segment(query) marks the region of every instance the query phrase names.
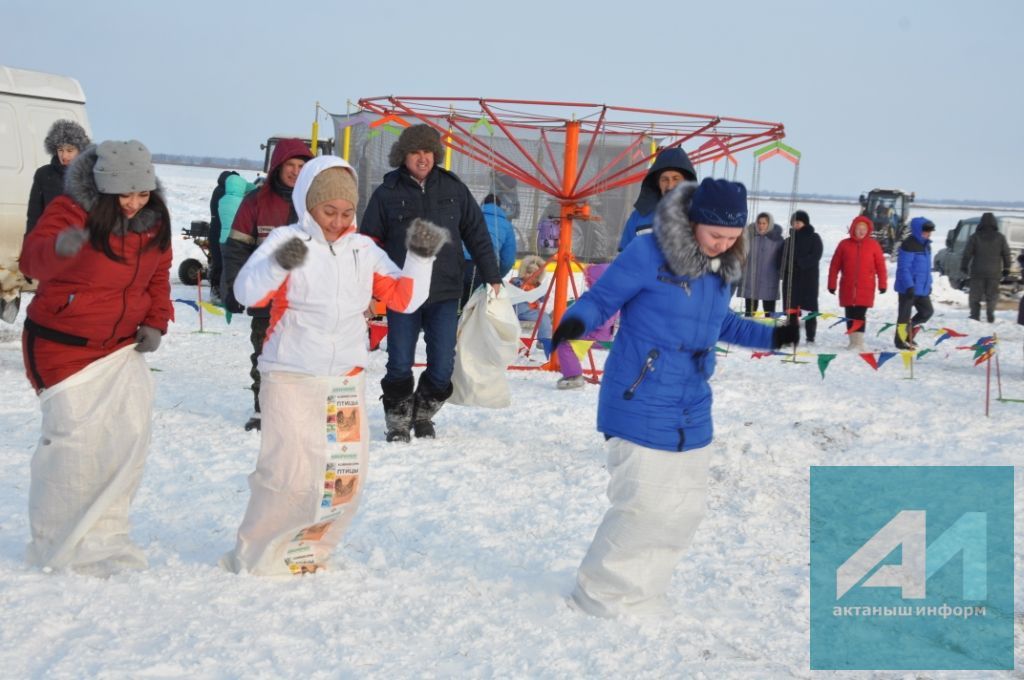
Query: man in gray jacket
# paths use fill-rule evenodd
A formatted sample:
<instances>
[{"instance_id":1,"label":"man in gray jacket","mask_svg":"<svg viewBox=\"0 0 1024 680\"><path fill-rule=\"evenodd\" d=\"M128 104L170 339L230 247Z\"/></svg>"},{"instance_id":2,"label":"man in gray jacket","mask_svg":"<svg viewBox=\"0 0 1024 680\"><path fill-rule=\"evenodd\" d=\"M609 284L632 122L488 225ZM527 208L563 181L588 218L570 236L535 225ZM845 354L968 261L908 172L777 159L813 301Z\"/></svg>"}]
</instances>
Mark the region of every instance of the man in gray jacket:
<instances>
[{"instance_id":1,"label":"man in gray jacket","mask_svg":"<svg viewBox=\"0 0 1024 680\"><path fill-rule=\"evenodd\" d=\"M962 261L962 271L969 276L969 296L970 318L974 320L980 320L980 310L982 298L986 301L987 322L992 323L995 319L995 309L998 301L1000 279L1008 275L1011 262L1010 250L1005 236L999 232L997 220L992 212L986 212L982 216L974 234L969 239Z\"/></svg>"}]
</instances>

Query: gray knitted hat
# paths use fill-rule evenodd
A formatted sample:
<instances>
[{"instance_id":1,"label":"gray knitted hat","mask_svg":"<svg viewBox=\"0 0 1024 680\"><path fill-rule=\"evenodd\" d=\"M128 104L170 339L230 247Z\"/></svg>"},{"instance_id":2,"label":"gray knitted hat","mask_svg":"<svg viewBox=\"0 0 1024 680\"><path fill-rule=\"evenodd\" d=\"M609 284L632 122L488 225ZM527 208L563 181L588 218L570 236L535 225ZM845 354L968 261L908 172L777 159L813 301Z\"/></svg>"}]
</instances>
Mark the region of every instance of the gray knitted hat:
<instances>
[{"instance_id":1,"label":"gray knitted hat","mask_svg":"<svg viewBox=\"0 0 1024 680\"><path fill-rule=\"evenodd\" d=\"M429 125L425 124L417 124L404 129L400 135L398 140L393 144L389 154L389 165L396 168L403 165L408 154L418 151L429 151L433 153L435 164L439 164L444 158L444 151L438 131Z\"/></svg>"},{"instance_id":2,"label":"gray knitted hat","mask_svg":"<svg viewBox=\"0 0 1024 680\"><path fill-rule=\"evenodd\" d=\"M106 194L122 194L145 191L153 191L156 187L156 177L149 150L138 140L120 141L112 141L108 140L101 143L97 148L97 158L93 173L98 192Z\"/></svg>"},{"instance_id":3,"label":"gray knitted hat","mask_svg":"<svg viewBox=\"0 0 1024 680\"><path fill-rule=\"evenodd\" d=\"M59 119L52 124L44 140L44 147L50 155L56 154L59 147L65 145L75 146L81 153L90 143L90 139L81 125L74 121L66 119Z\"/></svg>"}]
</instances>

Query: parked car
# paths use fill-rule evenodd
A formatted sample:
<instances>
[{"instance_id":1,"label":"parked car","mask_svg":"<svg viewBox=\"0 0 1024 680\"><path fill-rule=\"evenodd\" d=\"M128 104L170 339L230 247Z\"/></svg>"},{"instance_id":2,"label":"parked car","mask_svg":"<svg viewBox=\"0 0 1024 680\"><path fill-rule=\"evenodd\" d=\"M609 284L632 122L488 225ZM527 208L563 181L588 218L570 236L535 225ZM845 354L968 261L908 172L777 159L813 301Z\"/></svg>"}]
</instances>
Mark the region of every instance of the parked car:
<instances>
[{"instance_id":1,"label":"parked car","mask_svg":"<svg viewBox=\"0 0 1024 680\"><path fill-rule=\"evenodd\" d=\"M967 286L968 276L961 270L964 251L980 220L980 216L961 220L946 234L946 246L935 255L932 269L948 277L953 288L963 289ZM1014 216L996 216L999 230L1007 239L1011 252L1012 263L1009 275L1002 280L1002 287L1011 293L1016 293L1024 286L1021 269L1017 259L1024 245L1024 217Z\"/></svg>"}]
</instances>

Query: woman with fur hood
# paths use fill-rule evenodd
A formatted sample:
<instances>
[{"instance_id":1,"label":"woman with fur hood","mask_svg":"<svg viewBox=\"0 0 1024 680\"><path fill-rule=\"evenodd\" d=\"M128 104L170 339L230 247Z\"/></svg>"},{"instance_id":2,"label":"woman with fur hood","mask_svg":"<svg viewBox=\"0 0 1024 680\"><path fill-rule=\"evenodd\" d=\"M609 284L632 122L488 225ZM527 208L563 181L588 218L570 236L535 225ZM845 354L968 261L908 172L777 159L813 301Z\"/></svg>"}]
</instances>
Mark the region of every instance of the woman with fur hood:
<instances>
[{"instance_id":1,"label":"woman with fur hood","mask_svg":"<svg viewBox=\"0 0 1024 680\"><path fill-rule=\"evenodd\" d=\"M42 414L42 434L32 460L29 511L32 540L28 548L28 562L46 569L69 569L102 577L123 569L144 569L147 559L129 537L128 508L142 475L150 438L154 389L151 374L141 353L156 351L174 313L170 298L171 222L148 151L139 141L107 141L83 151L67 169L66 192L51 202L24 241L20 268L40 284L28 309L23 334L23 357L28 378L39 395Z\"/></svg>"},{"instance_id":2,"label":"woman with fur hood","mask_svg":"<svg viewBox=\"0 0 1024 680\"><path fill-rule=\"evenodd\" d=\"M634 239L590 290L569 308L555 332L553 344L580 337L622 309L619 330L608 357L599 395L597 428L608 440L609 508L580 567L572 600L581 609L596 616L661 613L665 608L665 595L674 567L686 549L704 513L709 452L712 435L712 396L709 381L715 366L715 344L720 340L753 348L770 349L797 342L799 328L788 324L774 328L743 318L730 311L731 286L740 278L743 261L742 231L747 219L745 186L738 183L707 178L700 185L684 183L666 195L657 208L652 237Z\"/></svg>"},{"instance_id":3,"label":"woman with fur hood","mask_svg":"<svg viewBox=\"0 0 1024 680\"><path fill-rule=\"evenodd\" d=\"M52 124L44 140L45 149L51 156L51 162L38 168L34 175L28 203L27 215L26 234L32 231L47 205L64 191L64 179L67 166L90 144L90 139L81 125L74 121L62 118Z\"/></svg>"},{"instance_id":4,"label":"woman with fur hood","mask_svg":"<svg viewBox=\"0 0 1024 680\"><path fill-rule=\"evenodd\" d=\"M338 157L321 156L307 162L299 173L292 196L298 222L272 230L240 270L234 284L234 298L248 307L272 303L273 314L260 359L262 413L261 446L255 472L248 478L252 494L233 549L220 562L227 570L264 575L306 574L324 568L355 513L366 478L368 459L368 427L365 413L364 370L368 360L366 309L374 297L398 313L412 313L428 298L435 255L448 240L447 231L424 220L413 220L407 230L405 266L401 269L369 238L356 232L357 179L353 168Z\"/></svg>"},{"instance_id":5,"label":"woman with fur hood","mask_svg":"<svg viewBox=\"0 0 1024 680\"><path fill-rule=\"evenodd\" d=\"M835 295L838 286L839 303L844 309L849 336L848 349L864 351L864 335L866 331L866 311L873 306L876 286L880 295L887 291L887 273L882 248L875 239L869 236L873 230L873 225L868 217L862 215L854 218L849 229L850 236L839 242L830 262L827 285L829 293ZM858 328L854 329L854 322L861 321Z\"/></svg>"}]
</instances>

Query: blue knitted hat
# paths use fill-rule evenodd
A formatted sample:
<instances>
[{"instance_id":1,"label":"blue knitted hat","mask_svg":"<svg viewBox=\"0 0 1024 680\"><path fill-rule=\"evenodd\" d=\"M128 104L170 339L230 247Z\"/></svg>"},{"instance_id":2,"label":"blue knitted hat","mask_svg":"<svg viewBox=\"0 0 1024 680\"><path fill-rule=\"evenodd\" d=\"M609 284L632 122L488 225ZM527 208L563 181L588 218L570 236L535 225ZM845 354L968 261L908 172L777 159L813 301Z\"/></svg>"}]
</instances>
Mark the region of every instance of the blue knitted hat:
<instances>
[{"instance_id":1,"label":"blue knitted hat","mask_svg":"<svg viewBox=\"0 0 1024 680\"><path fill-rule=\"evenodd\" d=\"M747 220L747 200L745 186L741 183L721 179L705 178L698 187L692 198L688 216L691 224L704 224L722 227L743 228Z\"/></svg>"}]
</instances>

